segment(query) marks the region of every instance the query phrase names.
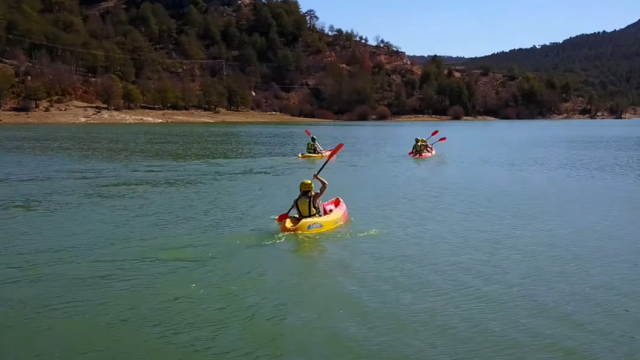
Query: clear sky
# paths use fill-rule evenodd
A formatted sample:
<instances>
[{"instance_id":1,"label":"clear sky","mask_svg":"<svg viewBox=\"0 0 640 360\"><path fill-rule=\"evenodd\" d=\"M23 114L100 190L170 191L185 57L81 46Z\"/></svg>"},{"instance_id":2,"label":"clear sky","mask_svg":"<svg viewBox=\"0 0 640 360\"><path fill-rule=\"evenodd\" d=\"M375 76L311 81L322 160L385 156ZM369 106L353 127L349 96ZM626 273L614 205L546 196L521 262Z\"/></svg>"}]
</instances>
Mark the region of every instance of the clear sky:
<instances>
[{"instance_id":1,"label":"clear sky","mask_svg":"<svg viewBox=\"0 0 640 360\"><path fill-rule=\"evenodd\" d=\"M299 0L302 10L314 9L323 23L347 30L353 29L372 40L377 33L410 55L429 55L434 54L456 56L481 56L504 50L561 41L575 35L605 30L610 31L624 27L640 19L640 0L532 0L528 1L486 0L431 1L423 0Z\"/></svg>"}]
</instances>

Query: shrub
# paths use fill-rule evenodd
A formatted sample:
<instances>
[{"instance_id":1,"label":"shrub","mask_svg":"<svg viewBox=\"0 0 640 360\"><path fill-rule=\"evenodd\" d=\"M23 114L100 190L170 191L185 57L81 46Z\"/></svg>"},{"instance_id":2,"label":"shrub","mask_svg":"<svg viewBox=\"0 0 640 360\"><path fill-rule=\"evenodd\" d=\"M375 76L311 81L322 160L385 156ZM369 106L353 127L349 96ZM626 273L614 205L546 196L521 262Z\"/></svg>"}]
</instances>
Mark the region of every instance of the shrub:
<instances>
[{"instance_id":1,"label":"shrub","mask_svg":"<svg viewBox=\"0 0 640 360\"><path fill-rule=\"evenodd\" d=\"M281 100L285 99L285 95L283 91L275 84L272 84L269 90L270 95L274 98L278 100Z\"/></svg>"},{"instance_id":2,"label":"shrub","mask_svg":"<svg viewBox=\"0 0 640 360\"><path fill-rule=\"evenodd\" d=\"M448 116L453 120L462 120L465 114L464 109L460 106L453 106L455 107L451 107L448 111Z\"/></svg>"},{"instance_id":3,"label":"shrub","mask_svg":"<svg viewBox=\"0 0 640 360\"><path fill-rule=\"evenodd\" d=\"M301 113L300 115L305 118L314 118L315 112L314 108L311 105L307 104L303 104L301 108Z\"/></svg>"},{"instance_id":4,"label":"shrub","mask_svg":"<svg viewBox=\"0 0 640 360\"><path fill-rule=\"evenodd\" d=\"M499 115L500 119L506 119L513 120L517 119L517 111L515 108L511 107L508 108L503 110L501 110Z\"/></svg>"},{"instance_id":5,"label":"shrub","mask_svg":"<svg viewBox=\"0 0 640 360\"><path fill-rule=\"evenodd\" d=\"M375 112L376 119L379 120L386 120L390 119L392 114L391 113L389 109L385 106L378 106Z\"/></svg>"},{"instance_id":6,"label":"shrub","mask_svg":"<svg viewBox=\"0 0 640 360\"><path fill-rule=\"evenodd\" d=\"M282 102L279 111L281 113L296 117L300 116L300 109L299 107L287 102Z\"/></svg>"},{"instance_id":7,"label":"shrub","mask_svg":"<svg viewBox=\"0 0 640 360\"><path fill-rule=\"evenodd\" d=\"M19 103L16 108L16 111L23 112L30 112L34 110L34 106L33 101L26 99L21 99Z\"/></svg>"},{"instance_id":8,"label":"shrub","mask_svg":"<svg viewBox=\"0 0 640 360\"><path fill-rule=\"evenodd\" d=\"M338 117L341 120L349 121L353 121L356 120L355 112L352 111L344 114Z\"/></svg>"},{"instance_id":9,"label":"shrub","mask_svg":"<svg viewBox=\"0 0 640 360\"><path fill-rule=\"evenodd\" d=\"M327 110L321 109L317 109L314 113L314 118L321 119L331 120L335 120L336 118L336 116L334 114Z\"/></svg>"},{"instance_id":10,"label":"shrub","mask_svg":"<svg viewBox=\"0 0 640 360\"><path fill-rule=\"evenodd\" d=\"M251 105L252 110L257 111L263 111L265 106L265 100L261 95L257 95L252 98L252 107Z\"/></svg>"},{"instance_id":11,"label":"shrub","mask_svg":"<svg viewBox=\"0 0 640 360\"><path fill-rule=\"evenodd\" d=\"M518 79L519 77L519 73L518 69L514 67L510 67L507 71L507 79L510 81L514 81Z\"/></svg>"},{"instance_id":12,"label":"shrub","mask_svg":"<svg viewBox=\"0 0 640 360\"><path fill-rule=\"evenodd\" d=\"M518 119L526 119L528 120L533 119L536 117L532 114L534 113L529 109L523 106L522 106L518 108L516 112L516 115Z\"/></svg>"},{"instance_id":13,"label":"shrub","mask_svg":"<svg viewBox=\"0 0 640 360\"><path fill-rule=\"evenodd\" d=\"M372 115L372 111L371 110L366 104L355 109L354 113L353 111L354 118L355 116L354 120L359 120L361 121L370 119Z\"/></svg>"}]
</instances>

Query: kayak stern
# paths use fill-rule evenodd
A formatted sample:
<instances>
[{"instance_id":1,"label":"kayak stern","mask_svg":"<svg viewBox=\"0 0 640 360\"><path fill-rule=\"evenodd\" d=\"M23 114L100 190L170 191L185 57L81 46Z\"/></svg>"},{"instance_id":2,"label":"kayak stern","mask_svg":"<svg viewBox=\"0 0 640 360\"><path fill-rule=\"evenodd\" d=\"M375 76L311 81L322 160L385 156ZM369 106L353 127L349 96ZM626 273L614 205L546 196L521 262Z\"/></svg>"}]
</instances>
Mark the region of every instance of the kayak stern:
<instances>
[{"instance_id":1,"label":"kayak stern","mask_svg":"<svg viewBox=\"0 0 640 360\"><path fill-rule=\"evenodd\" d=\"M420 154L417 154L417 155L413 153L408 156L410 156L416 158L427 158L435 155L436 153L435 149L433 149L432 152L428 152Z\"/></svg>"},{"instance_id":2,"label":"kayak stern","mask_svg":"<svg viewBox=\"0 0 640 360\"><path fill-rule=\"evenodd\" d=\"M326 158L332 153L333 149L328 149L330 150L327 150L322 153L318 154L314 154L302 153L298 154L298 158L311 159L321 159Z\"/></svg>"},{"instance_id":3,"label":"kayak stern","mask_svg":"<svg viewBox=\"0 0 640 360\"><path fill-rule=\"evenodd\" d=\"M323 213L327 215L320 217L307 218L300 220L293 218L288 218L279 224L281 232L286 233L318 233L332 230L346 223L348 219L348 211L346 205L342 199L337 197L328 201L323 204Z\"/></svg>"}]
</instances>

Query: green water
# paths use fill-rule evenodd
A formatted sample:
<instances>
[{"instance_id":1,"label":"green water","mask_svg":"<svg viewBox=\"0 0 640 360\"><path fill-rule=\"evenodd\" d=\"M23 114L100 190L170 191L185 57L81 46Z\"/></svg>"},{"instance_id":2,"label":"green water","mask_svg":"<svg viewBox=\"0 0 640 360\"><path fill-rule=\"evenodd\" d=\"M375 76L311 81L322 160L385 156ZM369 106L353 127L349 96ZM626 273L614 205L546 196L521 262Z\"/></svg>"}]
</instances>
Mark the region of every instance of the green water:
<instances>
[{"instance_id":1,"label":"green water","mask_svg":"<svg viewBox=\"0 0 640 360\"><path fill-rule=\"evenodd\" d=\"M256 125L130 125L0 126L0 359L306 359L640 359L640 121L503 121L499 122L290 124ZM325 149L344 142L344 150L322 171L330 186L324 200L340 195L348 205L351 220L339 230L315 236L280 235L273 219L289 207L300 181L311 177L323 162L297 159L307 140L304 129L310 129ZM426 160L407 157L415 136L427 137L436 127L449 141L436 145L437 155Z\"/></svg>"}]
</instances>

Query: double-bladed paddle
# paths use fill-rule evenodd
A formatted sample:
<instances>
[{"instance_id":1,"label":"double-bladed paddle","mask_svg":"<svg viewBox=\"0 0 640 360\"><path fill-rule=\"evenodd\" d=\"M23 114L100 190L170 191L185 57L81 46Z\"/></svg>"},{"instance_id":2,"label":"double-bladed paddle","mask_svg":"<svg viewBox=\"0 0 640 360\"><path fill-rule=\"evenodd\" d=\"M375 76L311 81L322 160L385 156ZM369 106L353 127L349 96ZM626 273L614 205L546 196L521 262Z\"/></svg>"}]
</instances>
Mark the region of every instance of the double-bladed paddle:
<instances>
[{"instance_id":1,"label":"double-bladed paddle","mask_svg":"<svg viewBox=\"0 0 640 360\"><path fill-rule=\"evenodd\" d=\"M339 143L333 150L325 162L315 175L319 175L320 173L332 158L339 152L340 152L344 145L343 143ZM286 213L281 214L277 219L276 222L279 223L286 220L288 217L289 219L289 213L293 210L294 206L293 204Z\"/></svg>"},{"instance_id":2,"label":"double-bladed paddle","mask_svg":"<svg viewBox=\"0 0 640 360\"><path fill-rule=\"evenodd\" d=\"M443 137L433 143L429 145L433 146L435 143L442 142L446 141L448 139L445 137Z\"/></svg>"},{"instance_id":3,"label":"double-bladed paddle","mask_svg":"<svg viewBox=\"0 0 640 360\"><path fill-rule=\"evenodd\" d=\"M432 137L438 134L439 132L439 130L435 130L431 135L432 136L430 136L425 140L427 141Z\"/></svg>"}]
</instances>

